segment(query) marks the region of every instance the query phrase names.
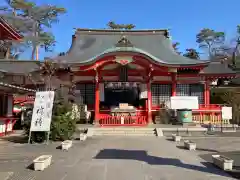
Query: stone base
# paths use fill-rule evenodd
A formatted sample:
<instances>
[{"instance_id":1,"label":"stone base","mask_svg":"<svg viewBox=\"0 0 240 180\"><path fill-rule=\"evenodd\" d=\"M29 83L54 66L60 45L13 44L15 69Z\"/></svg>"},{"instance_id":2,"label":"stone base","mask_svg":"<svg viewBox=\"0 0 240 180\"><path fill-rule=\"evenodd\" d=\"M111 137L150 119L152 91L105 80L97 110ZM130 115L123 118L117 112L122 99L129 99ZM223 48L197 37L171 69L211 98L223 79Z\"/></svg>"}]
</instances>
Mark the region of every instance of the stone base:
<instances>
[{"instance_id":1,"label":"stone base","mask_svg":"<svg viewBox=\"0 0 240 180\"><path fill-rule=\"evenodd\" d=\"M196 123L192 122L188 123L182 123L182 126L185 127L197 127L198 125Z\"/></svg>"}]
</instances>

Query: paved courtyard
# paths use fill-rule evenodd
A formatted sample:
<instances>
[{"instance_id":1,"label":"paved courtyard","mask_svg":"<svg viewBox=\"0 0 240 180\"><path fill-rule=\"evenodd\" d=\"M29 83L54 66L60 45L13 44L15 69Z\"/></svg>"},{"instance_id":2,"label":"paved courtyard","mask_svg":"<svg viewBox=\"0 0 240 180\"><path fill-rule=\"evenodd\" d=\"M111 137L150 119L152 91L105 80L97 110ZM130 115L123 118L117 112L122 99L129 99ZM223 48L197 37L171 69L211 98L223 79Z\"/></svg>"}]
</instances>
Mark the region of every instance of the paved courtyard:
<instances>
[{"instance_id":1,"label":"paved courtyard","mask_svg":"<svg viewBox=\"0 0 240 180\"><path fill-rule=\"evenodd\" d=\"M196 180L233 179L220 170L208 164L194 152L190 152L176 147L176 144L163 138L149 137L98 137L94 138L89 138L86 142L75 141L73 147L67 153L55 148L60 144L54 143L48 145L32 145L0 142L0 167L1 171L0 178L2 180L8 172L11 180L75 180L127 180L131 179L144 180L160 180L183 179ZM29 166L34 158L43 154L53 154L53 164L42 172L34 172Z\"/></svg>"}]
</instances>

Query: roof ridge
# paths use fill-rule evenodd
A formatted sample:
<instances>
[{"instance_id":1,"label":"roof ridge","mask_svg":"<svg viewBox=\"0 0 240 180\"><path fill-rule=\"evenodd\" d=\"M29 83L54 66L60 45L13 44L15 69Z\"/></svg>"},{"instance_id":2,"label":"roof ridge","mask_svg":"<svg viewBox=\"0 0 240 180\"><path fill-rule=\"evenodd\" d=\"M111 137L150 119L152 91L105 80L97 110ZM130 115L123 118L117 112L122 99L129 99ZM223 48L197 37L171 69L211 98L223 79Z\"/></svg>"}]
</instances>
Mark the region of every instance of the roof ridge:
<instances>
[{"instance_id":1,"label":"roof ridge","mask_svg":"<svg viewBox=\"0 0 240 180\"><path fill-rule=\"evenodd\" d=\"M76 30L75 33L75 34L80 33L92 34L97 33L102 34L106 33L110 33L114 34L116 33L125 34L161 34L166 36L167 38L169 35L169 29L137 29L131 30L115 29L98 29L82 28L73 28Z\"/></svg>"}]
</instances>

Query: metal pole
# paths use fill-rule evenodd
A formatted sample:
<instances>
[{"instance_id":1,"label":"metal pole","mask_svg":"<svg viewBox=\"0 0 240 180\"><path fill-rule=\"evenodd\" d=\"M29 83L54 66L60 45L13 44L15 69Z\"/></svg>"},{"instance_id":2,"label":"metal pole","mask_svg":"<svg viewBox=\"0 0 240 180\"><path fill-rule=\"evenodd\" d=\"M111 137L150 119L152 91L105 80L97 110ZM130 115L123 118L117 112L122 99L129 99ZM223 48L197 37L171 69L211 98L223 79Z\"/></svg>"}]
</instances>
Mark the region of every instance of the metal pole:
<instances>
[{"instance_id":1,"label":"metal pole","mask_svg":"<svg viewBox=\"0 0 240 180\"><path fill-rule=\"evenodd\" d=\"M31 136L31 130L29 133L28 144L30 144Z\"/></svg>"},{"instance_id":2,"label":"metal pole","mask_svg":"<svg viewBox=\"0 0 240 180\"><path fill-rule=\"evenodd\" d=\"M223 119L221 119L221 132L223 132Z\"/></svg>"},{"instance_id":3,"label":"metal pole","mask_svg":"<svg viewBox=\"0 0 240 180\"><path fill-rule=\"evenodd\" d=\"M46 143L48 146L49 142L50 131L47 132L47 138Z\"/></svg>"}]
</instances>

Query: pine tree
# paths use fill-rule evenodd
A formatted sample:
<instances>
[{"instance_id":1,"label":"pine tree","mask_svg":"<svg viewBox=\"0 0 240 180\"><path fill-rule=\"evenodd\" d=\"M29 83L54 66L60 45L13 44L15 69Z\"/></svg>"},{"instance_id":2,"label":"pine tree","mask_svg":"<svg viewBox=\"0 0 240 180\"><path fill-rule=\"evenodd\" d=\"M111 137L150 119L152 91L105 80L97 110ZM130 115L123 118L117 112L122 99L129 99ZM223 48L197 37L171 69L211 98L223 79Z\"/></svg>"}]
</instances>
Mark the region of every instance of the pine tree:
<instances>
[{"instance_id":1,"label":"pine tree","mask_svg":"<svg viewBox=\"0 0 240 180\"><path fill-rule=\"evenodd\" d=\"M39 6L32 2L24 0L7 0L9 6L0 8L1 12L0 16L4 17L6 19L19 31L23 34L25 38L23 40L28 46L32 47L31 59L34 59L34 57L39 46L47 51L51 51L55 44L55 38L53 34L49 31L54 23L56 23L59 21L58 16L67 12L64 8L51 5L43 5Z\"/></svg>"}]
</instances>

